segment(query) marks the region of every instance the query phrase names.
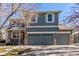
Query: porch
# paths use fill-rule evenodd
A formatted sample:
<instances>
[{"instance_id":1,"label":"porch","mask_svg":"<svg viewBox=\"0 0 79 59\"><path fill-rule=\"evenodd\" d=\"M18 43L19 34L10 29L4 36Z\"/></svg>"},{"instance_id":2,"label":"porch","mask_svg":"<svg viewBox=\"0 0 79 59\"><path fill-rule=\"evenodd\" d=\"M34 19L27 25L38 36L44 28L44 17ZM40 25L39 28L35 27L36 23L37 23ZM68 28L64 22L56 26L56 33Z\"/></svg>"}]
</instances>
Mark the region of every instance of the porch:
<instances>
[{"instance_id":1,"label":"porch","mask_svg":"<svg viewBox=\"0 0 79 59\"><path fill-rule=\"evenodd\" d=\"M24 29L7 29L6 38L6 40L7 38L6 43L10 43L18 45L24 45L24 38L25 36Z\"/></svg>"}]
</instances>

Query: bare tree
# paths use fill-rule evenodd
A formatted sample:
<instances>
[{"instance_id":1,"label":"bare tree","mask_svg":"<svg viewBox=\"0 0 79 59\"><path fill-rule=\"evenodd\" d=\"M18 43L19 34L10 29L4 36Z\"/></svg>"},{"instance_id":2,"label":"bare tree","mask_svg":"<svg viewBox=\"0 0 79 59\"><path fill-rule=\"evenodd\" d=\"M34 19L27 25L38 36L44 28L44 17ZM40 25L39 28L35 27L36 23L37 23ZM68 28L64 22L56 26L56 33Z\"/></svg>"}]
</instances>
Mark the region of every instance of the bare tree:
<instances>
[{"instance_id":1,"label":"bare tree","mask_svg":"<svg viewBox=\"0 0 79 59\"><path fill-rule=\"evenodd\" d=\"M24 11L28 11L28 13L31 11L37 10L39 6L39 4L33 3L8 3L4 4L0 4L0 19L2 22L1 27L0 25L0 29L5 28L3 27L7 27L5 26L7 22L10 18L14 16L18 16L18 18L22 18L22 17L26 18L23 13ZM7 26L8 26L8 25L7 24Z\"/></svg>"},{"instance_id":2,"label":"bare tree","mask_svg":"<svg viewBox=\"0 0 79 59\"><path fill-rule=\"evenodd\" d=\"M35 16L36 14L36 13L31 11L35 10L35 8L36 4L34 5L26 11L27 10L23 10L22 12L24 17L24 25L26 26L30 25L30 21L32 20L34 14ZM28 41L27 28L25 28L25 44L29 44L28 43L27 41ZM38 6L37 8L39 8Z\"/></svg>"},{"instance_id":3,"label":"bare tree","mask_svg":"<svg viewBox=\"0 0 79 59\"><path fill-rule=\"evenodd\" d=\"M7 25L9 19L14 18L17 16L18 16L18 20L20 17L23 21L24 26L25 26L29 25L29 21L31 21L32 17L35 13L33 12L31 12L39 9L39 5L41 4L31 3L11 3L9 4L0 4L0 17L1 19L0 20L3 21L0 27L0 29L4 28L8 26L10 26L10 24ZM28 40L27 29L26 27L24 31L25 31L25 39L23 40L27 41ZM27 42L26 43L27 45Z\"/></svg>"},{"instance_id":4,"label":"bare tree","mask_svg":"<svg viewBox=\"0 0 79 59\"><path fill-rule=\"evenodd\" d=\"M68 13L71 13L67 16L65 16L63 22L64 20L64 24L69 24L75 26L79 25L79 3L76 3L74 7L71 7L71 12Z\"/></svg>"}]
</instances>

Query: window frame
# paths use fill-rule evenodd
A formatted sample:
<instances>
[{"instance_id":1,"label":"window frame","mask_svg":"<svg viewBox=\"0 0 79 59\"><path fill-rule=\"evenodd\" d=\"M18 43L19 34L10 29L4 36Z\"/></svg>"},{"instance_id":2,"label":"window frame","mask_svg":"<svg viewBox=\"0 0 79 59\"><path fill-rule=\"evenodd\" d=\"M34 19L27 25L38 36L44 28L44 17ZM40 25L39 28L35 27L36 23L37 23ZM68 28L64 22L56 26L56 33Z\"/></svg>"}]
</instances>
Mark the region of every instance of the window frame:
<instances>
[{"instance_id":1,"label":"window frame","mask_svg":"<svg viewBox=\"0 0 79 59\"><path fill-rule=\"evenodd\" d=\"M38 21L38 16L39 15L35 14L35 22L33 22L31 18L30 23L37 23Z\"/></svg>"},{"instance_id":2,"label":"window frame","mask_svg":"<svg viewBox=\"0 0 79 59\"><path fill-rule=\"evenodd\" d=\"M46 23L51 23L55 22L54 15L53 13L47 13L46 16ZM52 21L48 21L48 14L52 14Z\"/></svg>"},{"instance_id":3,"label":"window frame","mask_svg":"<svg viewBox=\"0 0 79 59\"><path fill-rule=\"evenodd\" d=\"M19 32L16 31L12 33L13 34L13 39L19 39ZM15 35L14 34L15 33ZM14 36L16 36L14 37Z\"/></svg>"}]
</instances>

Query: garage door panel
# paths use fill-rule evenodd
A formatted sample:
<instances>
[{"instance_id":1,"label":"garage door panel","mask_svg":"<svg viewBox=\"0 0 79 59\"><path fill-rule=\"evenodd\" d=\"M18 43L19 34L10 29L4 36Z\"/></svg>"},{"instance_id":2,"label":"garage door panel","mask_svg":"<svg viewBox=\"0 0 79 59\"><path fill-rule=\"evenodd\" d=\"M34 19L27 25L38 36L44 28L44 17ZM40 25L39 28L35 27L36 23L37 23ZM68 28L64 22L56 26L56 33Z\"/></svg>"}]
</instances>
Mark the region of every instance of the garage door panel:
<instances>
[{"instance_id":1,"label":"garage door panel","mask_svg":"<svg viewBox=\"0 0 79 59\"><path fill-rule=\"evenodd\" d=\"M28 43L31 45L48 45L53 44L53 35L41 34L42 35L38 34L36 35L29 35Z\"/></svg>"},{"instance_id":2,"label":"garage door panel","mask_svg":"<svg viewBox=\"0 0 79 59\"><path fill-rule=\"evenodd\" d=\"M55 42L59 45L68 45L69 43L70 35L68 34L57 34L57 42Z\"/></svg>"}]
</instances>

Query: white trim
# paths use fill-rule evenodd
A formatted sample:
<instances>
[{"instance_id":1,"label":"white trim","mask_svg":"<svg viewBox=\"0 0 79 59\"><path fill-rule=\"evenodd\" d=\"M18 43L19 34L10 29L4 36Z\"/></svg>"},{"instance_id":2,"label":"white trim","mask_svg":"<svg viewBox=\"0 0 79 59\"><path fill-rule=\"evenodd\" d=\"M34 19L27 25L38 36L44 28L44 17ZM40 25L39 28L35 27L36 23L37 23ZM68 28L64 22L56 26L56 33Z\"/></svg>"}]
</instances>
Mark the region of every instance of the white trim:
<instances>
[{"instance_id":1,"label":"white trim","mask_svg":"<svg viewBox=\"0 0 79 59\"><path fill-rule=\"evenodd\" d=\"M25 26L25 28L44 28L49 27L47 28L54 27L60 27L58 26Z\"/></svg>"},{"instance_id":2,"label":"white trim","mask_svg":"<svg viewBox=\"0 0 79 59\"><path fill-rule=\"evenodd\" d=\"M62 26L57 26L53 25L55 26L25 26L25 28L51 28L55 27L53 28L58 27L59 29L60 30L72 30L73 28L74 27Z\"/></svg>"},{"instance_id":3,"label":"white trim","mask_svg":"<svg viewBox=\"0 0 79 59\"><path fill-rule=\"evenodd\" d=\"M64 32L65 31L59 32L55 31L53 32L27 32L27 34L48 34L59 33L67 33L65 34L70 33L72 33L70 31Z\"/></svg>"},{"instance_id":4,"label":"white trim","mask_svg":"<svg viewBox=\"0 0 79 59\"><path fill-rule=\"evenodd\" d=\"M35 22L32 22L32 20L30 20L30 23L37 23L38 21L38 16L39 15L35 14Z\"/></svg>"},{"instance_id":5,"label":"white trim","mask_svg":"<svg viewBox=\"0 0 79 59\"><path fill-rule=\"evenodd\" d=\"M45 17L46 21L46 23L53 23L55 21L54 16L55 15L51 13L47 13ZM48 14L52 14L52 21L48 21Z\"/></svg>"},{"instance_id":6,"label":"white trim","mask_svg":"<svg viewBox=\"0 0 79 59\"><path fill-rule=\"evenodd\" d=\"M72 35L75 35L79 33L79 31L72 33Z\"/></svg>"}]
</instances>

